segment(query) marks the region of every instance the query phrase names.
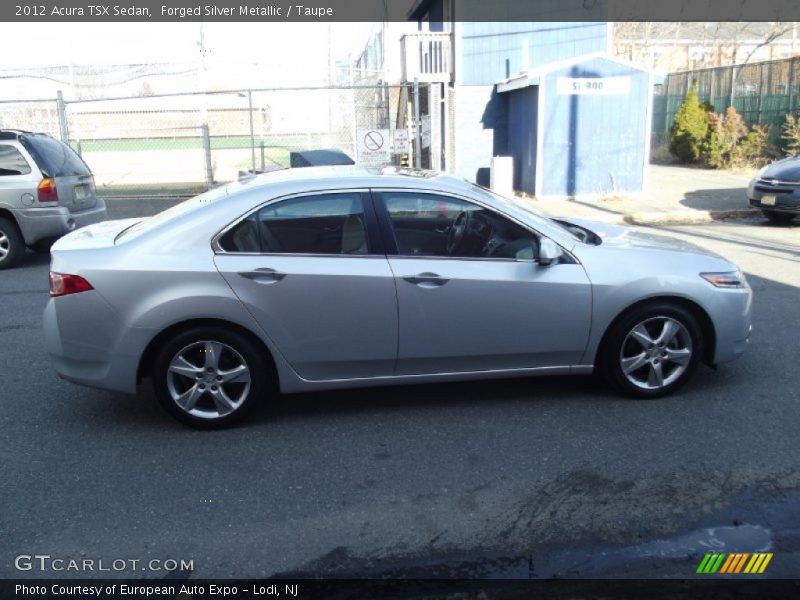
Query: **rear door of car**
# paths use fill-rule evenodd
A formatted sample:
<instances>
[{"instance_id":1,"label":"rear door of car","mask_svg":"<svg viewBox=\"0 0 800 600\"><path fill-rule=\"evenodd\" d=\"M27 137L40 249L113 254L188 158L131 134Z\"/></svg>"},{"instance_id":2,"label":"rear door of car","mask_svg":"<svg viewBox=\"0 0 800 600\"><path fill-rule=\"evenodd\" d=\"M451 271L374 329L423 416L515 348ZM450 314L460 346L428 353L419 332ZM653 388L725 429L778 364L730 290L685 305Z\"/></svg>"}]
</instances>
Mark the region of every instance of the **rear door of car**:
<instances>
[{"instance_id":1,"label":"rear door of car","mask_svg":"<svg viewBox=\"0 0 800 600\"><path fill-rule=\"evenodd\" d=\"M80 212L94 207L97 201L93 176L89 168L79 155L67 145L60 141L45 135L36 134L22 136L20 141L34 159L44 177L50 177L55 181L58 197L58 204L67 208L72 212Z\"/></svg>"},{"instance_id":2,"label":"rear door of car","mask_svg":"<svg viewBox=\"0 0 800 600\"><path fill-rule=\"evenodd\" d=\"M293 195L271 202L225 230L214 240L217 268L281 353L301 377L310 380L341 379L387 376L393 374L397 353L397 305L394 278L377 232L376 219L368 191L356 189Z\"/></svg>"}]
</instances>

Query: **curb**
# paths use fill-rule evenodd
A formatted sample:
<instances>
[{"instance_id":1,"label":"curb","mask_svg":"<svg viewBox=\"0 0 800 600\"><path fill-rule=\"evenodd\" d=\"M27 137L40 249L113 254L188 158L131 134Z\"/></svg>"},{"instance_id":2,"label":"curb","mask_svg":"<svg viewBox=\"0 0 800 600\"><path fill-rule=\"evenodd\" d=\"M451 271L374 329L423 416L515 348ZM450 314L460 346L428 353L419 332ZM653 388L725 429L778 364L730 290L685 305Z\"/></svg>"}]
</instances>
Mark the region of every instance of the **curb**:
<instances>
[{"instance_id":1,"label":"curb","mask_svg":"<svg viewBox=\"0 0 800 600\"><path fill-rule=\"evenodd\" d=\"M684 225L704 223L729 219L756 216L762 212L757 209L733 209L729 210L706 211L692 210L665 212L641 212L624 214L621 218L622 222L632 225Z\"/></svg>"}]
</instances>

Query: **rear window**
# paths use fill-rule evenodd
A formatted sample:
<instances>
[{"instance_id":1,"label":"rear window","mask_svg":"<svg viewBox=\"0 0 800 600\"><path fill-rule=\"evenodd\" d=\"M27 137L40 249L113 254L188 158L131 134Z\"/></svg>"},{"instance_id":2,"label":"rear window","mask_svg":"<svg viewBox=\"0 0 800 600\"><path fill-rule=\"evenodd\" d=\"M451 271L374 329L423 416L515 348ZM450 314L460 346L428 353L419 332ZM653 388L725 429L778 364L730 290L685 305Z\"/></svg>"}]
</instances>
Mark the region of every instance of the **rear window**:
<instances>
[{"instance_id":1,"label":"rear window","mask_svg":"<svg viewBox=\"0 0 800 600\"><path fill-rule=\"evenodd\" d=\"M39 168L46 177L82 176L91 175L91 171L78 154L65 144L46 135L27 135L20 138L21 142L35 160Z\"/></svg>"},{"instance_id":2,"label":"rear window","mask_svg":"<svg viewBox=\"0 0 800 600\"><path fill-rule=\"evenodd\" d=\"M169 221L173 220L227 196L227 188L223 186L208 191L178 204L155 215L137 222L123 230L116 236L115 243L121 239L148 231Z\"/></svg>"}]
</instances>

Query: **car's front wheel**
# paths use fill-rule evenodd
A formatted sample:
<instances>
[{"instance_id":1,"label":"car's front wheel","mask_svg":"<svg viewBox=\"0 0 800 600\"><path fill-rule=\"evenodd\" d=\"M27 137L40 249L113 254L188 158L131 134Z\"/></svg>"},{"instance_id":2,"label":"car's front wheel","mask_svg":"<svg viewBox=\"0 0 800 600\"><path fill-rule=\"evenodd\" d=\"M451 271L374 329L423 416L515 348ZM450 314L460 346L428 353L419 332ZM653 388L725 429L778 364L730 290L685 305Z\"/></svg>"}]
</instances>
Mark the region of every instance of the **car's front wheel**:
<instances>
[{"instance_id":1,"label":"car's front wheel","mask_svg":"<svg viewBox=\"0 0 800 600\"><path fill-rule=\"evenodd\" d=\"M244 418L263 395L266 389L266 366L263 355L251 341L238 333L215 327L197 327L179 334L163 345L154 362L152 378L155 391L161 405L173 416L185 424L200 428L218 428L232 425Z\"/></svg>"},{"instance_id":2,"label":"car's front wheel","mask_svg":"<svg viewBox=\"0 0 800 600\"><path fill-rule=\"evenodd\" d=\"M778 224L787 224L791 222L796 215L790 213L786 213L769 210L762 210L763 214L771 223Z\"/></svg>"},{"instance_id":3,"label":"car's front wheel","mask_svg":"<svg viewBox=\"0 0 800 600\"><path fill-rule=\"evenodd\" d=\"M701 329L693 315L681 306L665 303L638 307L622 317L610 330L600 351L599 362L600 371L615 388L628 395L643 398L652 398L667 395L681 386L691 377L700 361L704 343Z\"/></svg>"}]
</instances>

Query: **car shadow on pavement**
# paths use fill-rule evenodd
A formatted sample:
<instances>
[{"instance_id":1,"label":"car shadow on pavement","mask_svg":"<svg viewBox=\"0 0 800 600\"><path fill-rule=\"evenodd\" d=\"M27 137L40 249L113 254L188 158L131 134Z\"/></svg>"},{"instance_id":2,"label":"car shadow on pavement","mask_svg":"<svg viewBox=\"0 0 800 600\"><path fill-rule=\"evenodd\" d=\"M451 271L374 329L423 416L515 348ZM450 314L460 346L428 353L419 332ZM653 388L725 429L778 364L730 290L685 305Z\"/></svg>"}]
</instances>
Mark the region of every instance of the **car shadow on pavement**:
<instances>
[{"instance_id":1,"label":"car shadow on pavement","mask_svg":"<svg viewBox=\"0 0 800 600\"><path fill-rule=\"evenodd\" d=\"M38 253L28 250L15 270L19 270L38 267L49 264L51 257L50 253Z\"/></svg>"},{"instance_id":2,"label":"car shadow on pavement","mask_svg":"<svg viewBox=\"0 0 800 600\"><path fill-rule=\"evenodd\" d=\"M280 395L268 410L258 412L257 419L292 419L305 416L332 413L345 413L380 410L381 412L436 409L448 406L473 406L491 402L494 407L501 404L535 401L564 401L590 398L596 389L604 390L605 386L598 378L591 376L544 376L538 377L495 379L422 384L385 386Z\"/></svg>"},{"instance_id":3,"label":"car shadow on pavement","mask_svg":"<svg viewBox=\"0 0 800 600\"><path fill-rule=\"evenodd\" d=\"M489 403L494 406L531 402L603 401L603 394L615 394L596 376L543 376L424 384L384 386L276 395L263 401L244 421L242 427L263 426L276 421L288 421L364 412L416 411L463 405L465 407L484 406ZM159 405L148 379L139 384L137 395L82 389L81 394L85 400L76 418L103 429L134 426L146 429L191 430L170 418ZM92 401L87 401L90 394L97 397ZM619 400L626 400L620 396L612 396Z\"/></svg>"},{"instance_id":4,"label":"car shadow on pavement","mask_svg":"<svg viewBox=\"0 0 800 600\"><path fill-rule=\"evenodd\" d=\"M746 193L746 188L742 187L736 187L732 188L703 189L686 192L680 203L690 209L707 211L724 210L745 209L750 208Z\"/></svg>"}]
</instances>

